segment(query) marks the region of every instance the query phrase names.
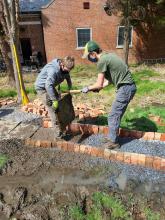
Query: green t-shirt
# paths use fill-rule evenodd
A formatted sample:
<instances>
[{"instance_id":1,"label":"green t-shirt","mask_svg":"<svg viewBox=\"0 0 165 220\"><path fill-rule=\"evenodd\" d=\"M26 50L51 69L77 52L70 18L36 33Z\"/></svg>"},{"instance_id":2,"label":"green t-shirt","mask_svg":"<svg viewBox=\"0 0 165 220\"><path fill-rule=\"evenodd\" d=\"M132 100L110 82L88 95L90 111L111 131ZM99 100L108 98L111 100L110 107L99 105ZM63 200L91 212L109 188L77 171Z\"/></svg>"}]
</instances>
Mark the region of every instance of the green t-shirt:
<instances>
[{"instance_id":1,"label":"green t-shirt","mask_svg":"<svg viewBox=\"0 0 165 220\"><path fill-rule=\"evenodd\" d=\"M124 61L115 54L113 53L106 53L104 52L101 56L97 64L97 68L99 72L99 73L103 73L105 74L105 78L111 83L113 83L118 89L121 84L130 84L134 82L132 78L131 73L128 68Z\"/></svg>"}]
</instances>

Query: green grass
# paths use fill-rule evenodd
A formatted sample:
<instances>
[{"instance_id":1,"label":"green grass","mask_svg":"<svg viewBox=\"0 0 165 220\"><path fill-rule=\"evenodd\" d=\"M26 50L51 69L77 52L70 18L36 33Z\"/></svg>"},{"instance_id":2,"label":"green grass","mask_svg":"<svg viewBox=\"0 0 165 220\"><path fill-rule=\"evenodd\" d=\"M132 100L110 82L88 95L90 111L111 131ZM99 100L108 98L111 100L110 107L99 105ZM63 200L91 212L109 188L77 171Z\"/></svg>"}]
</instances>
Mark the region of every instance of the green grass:
<instances>
[{"instance_id":1,"label":"green grass","mask_svg":"<svg viewBox=\"0 0 165 220\"><path fill-rule=\"evenodd\" d=\"M165 123L165 112L164 107L162 107L148 106L150 107L142 108L128 109L124 115L121 122L121 127L126 129L135 130L147 131L160 132L165 132L165 126L160 126L158 125L153 121L149 119L149 114L155 115L156 116L160 116L163 120ZM108 123L107 119L107 115L103 115L103 116L98 117L95 124L102 125L107 125Z\"/></svg>"},{"instance_id":2,"label":"green grass","mask_svg":"<svg viewBox=\"0 0 165 220\"><path fill-rule=\"evenodd\" d=\"M159 75L159 73L152 71L154 70L145 69L134 73L133 72L133 77L136 83L137 87L137 95L142 96L142 95L147 96L153 91L158 91L162 93L165 93L165 83L160 81L151 81L152 77L158 77Z\"/></svg>"},{"instance_id":3,"label":"green grass","mask_svg":"<svg viewBox=\"0 0 165 220\"><path fill-rule=\"evenodd\" d=\"M92 195L92 204L88 212L86 213L84 212L82 208L78 206L74 206L70 208L69 213L71 219L76 220L98 220L109 219L113 220L118 219L129 220L131 219L128 212L125 207L120 200L115 197L109 195L105 193L99 192L97 192ZM106 212L103 211L106 210Z\"/></svg>"},{"instance_id":4,"label":"green grass","mask_svg":"<svg viewBox=\"0 0 165 220\"><path fill-rule=\"evenodd\" d=\"M0 169L2 169L6 163L8 159L8 157L6 155L0 154Z\"/></svg>"},{"instance_id":5,"label":"green grass","mask_svg":"<svg viewBox=\"0 0 165 220\"><path fill-rule=\"evenodd\" d=\"M160 214L158 213L153 212L150 208L145 208L144 211L145 215L147 220L160 220Z\"/></svg>"},{"instance_id":6,"label":"green grass","mask_svg":"<svg viewBox=\"0 0 165 220\"><path fill-rule=\"evenodd\" d=\"M3 90L5 89L0 89L0 98L14 97L18 94L17 93L14 89L7 89Z\"/></svg>"}]
</instances>

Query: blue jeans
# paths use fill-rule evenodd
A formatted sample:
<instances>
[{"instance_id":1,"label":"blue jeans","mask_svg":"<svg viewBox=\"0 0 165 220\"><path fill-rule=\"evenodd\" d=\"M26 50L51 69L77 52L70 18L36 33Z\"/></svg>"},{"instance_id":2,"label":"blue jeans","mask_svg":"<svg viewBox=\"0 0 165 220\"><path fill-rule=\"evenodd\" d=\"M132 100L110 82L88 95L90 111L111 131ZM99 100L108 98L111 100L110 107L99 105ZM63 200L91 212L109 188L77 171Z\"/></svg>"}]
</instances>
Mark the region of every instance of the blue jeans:
<instances>
[{"instance_id":1,"label":"blue jeans","mask_svg":"<svg viewBox=\"0 0 165 220\"><path fill-rule=\"evenodd\" d=\"M108 117L109 133L108 138L113 142L118 142L118 136L119 128L122 117L124 114L130 101L132 100L136 92L136 85L134 84L124 84L126 85L122 85L117 91L116 98L112 105L112 108L110 113Z\"/></svg>"}]
</instances>

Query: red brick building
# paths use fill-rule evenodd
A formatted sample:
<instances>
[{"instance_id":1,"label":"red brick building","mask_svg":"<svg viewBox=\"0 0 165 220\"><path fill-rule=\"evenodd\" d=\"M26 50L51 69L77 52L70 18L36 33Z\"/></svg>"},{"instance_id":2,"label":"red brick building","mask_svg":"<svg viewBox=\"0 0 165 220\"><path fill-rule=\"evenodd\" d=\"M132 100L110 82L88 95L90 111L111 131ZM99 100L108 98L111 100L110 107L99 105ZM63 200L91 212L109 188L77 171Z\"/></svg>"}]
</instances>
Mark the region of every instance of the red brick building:
<instances>
[{"instance_id":1,"label":"red brick building","mask_svg":"<svg viewBox=\"0 0 165 220\"><path fill-rule=\"evenodd\" d=\"M56 56L62 57L68 54L74 55L78 63L84 62L81 58L83 52L83 48L85 44L88 40L92 39L96 41L101 45L102 49L117 53L118 55L123 56L123 28L120 24L120 21L118 17L105 15L106 14L103 8L105 1L101 0L60 0L50 1L50 3L42 9L42 19L43 23L44 37L46 52L48 62ZM131 37L130 48L130 53L129 58L130 62L134 63L146 59L165 58L165 45L164 41L165 37L165 28L157 28L152 31L133 28L130 32Z\"/></svg>"},{"instance_id":2,"label":"red brick building","mask_svg":"<svg viewBox=\"0 0 165 220\"><path fill-rule=\"evenodd\" d=\"M35 0L34 3L42 4L41 12L26 13L22 14L22 20L20 24L21 42L24 38L26 43L26 38L30 39L31 47L42 52L43 56L46 54L47 61L51 60L55 57L62 57L68 55L73 55L76 59L76 63L88 63L88 61L82 59L83 49L87 41L92 39L99 43L103 50L114 52L123 58L123 35L124 27L120 25L120 19L115 16L108 16L105 12L103 7L106 1L102 0L41 0ZM132 28L130 31L130 47L129 60L132 64L147 59L156 59L165 58L165 45L164 41L165 37L165 27L155 27L154 29L140 28ZM43 2L48 4L43 7ZM29 2L29 6L33 4ZM21 0L25 2L28 0Z\"/></svg>"}]
</instances>

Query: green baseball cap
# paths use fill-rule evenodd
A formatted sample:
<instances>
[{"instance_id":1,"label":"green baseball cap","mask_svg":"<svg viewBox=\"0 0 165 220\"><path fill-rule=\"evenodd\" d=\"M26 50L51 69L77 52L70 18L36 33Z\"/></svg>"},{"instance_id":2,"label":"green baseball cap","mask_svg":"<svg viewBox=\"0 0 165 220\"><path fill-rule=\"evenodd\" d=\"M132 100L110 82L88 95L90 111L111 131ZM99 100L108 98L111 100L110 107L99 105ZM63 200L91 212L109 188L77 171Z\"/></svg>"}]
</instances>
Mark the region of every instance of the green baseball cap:
<instances>
[{"instance_id":1,"label":"green baseball cap","mask_svg":"<svg viewBox=\"0 0 165 220\"><path fill-rule=\"evenodd\" d=\"M87 58L89 53L95 51L95 50L100 48L100 46L94 41L89 41L85 46L84 54L83 54L82 58Z\"/></svg>"}]
</instances>

